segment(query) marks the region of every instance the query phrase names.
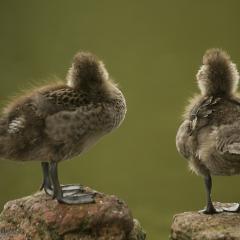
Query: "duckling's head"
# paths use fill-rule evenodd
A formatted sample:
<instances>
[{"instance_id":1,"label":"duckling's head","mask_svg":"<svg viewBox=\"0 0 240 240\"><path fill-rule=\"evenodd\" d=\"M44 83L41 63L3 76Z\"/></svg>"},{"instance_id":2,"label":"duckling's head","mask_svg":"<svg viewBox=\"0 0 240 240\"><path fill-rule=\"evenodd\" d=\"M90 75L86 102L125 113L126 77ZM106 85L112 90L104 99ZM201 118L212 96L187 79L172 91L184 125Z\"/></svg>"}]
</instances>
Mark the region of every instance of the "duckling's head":
<instances>
[{"instance_id":1,"label":"duckling's head","mask_svg":"<svg viewBox=\"0 0 240 240\"><path fill-rule=\"evenodd\" d=\"M220 49L210 49L206 51L203 57L203 64L200 68L196 76L197 77L198 85L203 95L222 96L227 96L231 95L236 92L239 79L239 74L236 65L231 61L230 57L227 53Z\"/></svg>"},{"instance_id":2,"label":"duckling's head","mask_svg":"<svg viewBox=\"0 0 240 240\"><path fill-rule=\"evenodd\" d=\"M105 82L109 81L109 75L102 61L101 61L94 55L88 52L80 52L75 55L75 56L71 67L68 72L67 77L67 85L70 87L83 90L88 91L98 90L103 87Z\"/></svg>"}]
</instances>

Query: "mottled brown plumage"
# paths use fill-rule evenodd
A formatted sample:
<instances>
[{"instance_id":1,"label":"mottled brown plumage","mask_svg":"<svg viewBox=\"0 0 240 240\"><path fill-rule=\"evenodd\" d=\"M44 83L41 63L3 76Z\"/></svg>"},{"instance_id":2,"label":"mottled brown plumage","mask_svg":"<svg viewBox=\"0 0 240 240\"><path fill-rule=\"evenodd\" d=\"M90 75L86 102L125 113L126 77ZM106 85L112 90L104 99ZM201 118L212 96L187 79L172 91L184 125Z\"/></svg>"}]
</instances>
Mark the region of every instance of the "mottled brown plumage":
<instances>
[{"instance_id":1,"label":"mottled brown plumage","mask_svg":"<svg viewBox=\"0 0 240 240\"><path fill-rule=\"evenodd\" d=\"M198 84L201 91L201 94L194 97L191 101L185 112L183 122L178 131L176 138L176 143L178 151L187 159L190 167L196 174L202 175L205 179L208 196L208 205L205 213L212 213L216 212L211 202L210 194L211 190L211 175L229 175L240 174L240 99L236 94L236 88L238 83L239 75L235 65L231 61L229 56L221 50L217 49L212 49L207 51L203 58L203 65L200 69L197 75Z\"/></svg>"},{"instance_id":2,"label":"mottled brown plumage","mask_svg":"<svg viewBox=\"0 0 240 240\"><path fill-rule=\"evenodd\" d=\"M26 161L33 160L55 164L63 160L69 159L80 154L85 151L95 143L103 136L118 127L123 120L126 112L126 105L124 97L121 92L109 77L107 72L102 62L97 59L93 54L80 52L74 58L73 63L67 75L67 84L54 84L38 88L15 100L6 107L1 115L0 124L0 158L21 161ZM46 167L46 175L50 171L51 167ZM49 183L54 180L49 179L47 184L50 189Z\"/></svg>"}]
</instances>

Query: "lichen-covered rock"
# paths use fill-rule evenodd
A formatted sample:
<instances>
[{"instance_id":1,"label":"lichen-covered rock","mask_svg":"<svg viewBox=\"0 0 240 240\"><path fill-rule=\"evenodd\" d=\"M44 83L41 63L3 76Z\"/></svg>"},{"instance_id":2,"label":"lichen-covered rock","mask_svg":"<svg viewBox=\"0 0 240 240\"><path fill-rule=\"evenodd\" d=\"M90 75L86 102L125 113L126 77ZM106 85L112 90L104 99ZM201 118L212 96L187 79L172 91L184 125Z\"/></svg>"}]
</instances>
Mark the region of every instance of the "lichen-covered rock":
<instances>
[{"instance_id":1,"label":"lichen-covered rock","mask_svg":"<svg viewBox=\"0 0 240 240\"><path fill-rule=\"evenodd\" d=\"M208 215L202 213L196 212L186 212L184 213L178 214L174 216L173 223L171 229L171 239L174 240L240 240L240 213L229 213L225 212L220 214ZM215 206L220 207L229 207L233 204L225 203L214 203Z\"/></svg>"},{"instance_id":2,"label":"lichen-covered rock","mask_svg":"<svg viewBox=\"0 0 240 240\"><path fill-rule=\"evenodd\" d=\"M114 196L111 196L100 193L96 193L96 202L91 204L71 205L61 204L47 196L44 192L39 192L35 194L24 198L11 201L6 204L0 216L0 240L97 240L143 240L147 237L138 222L132 218L131 212L125 203ZM86 189L89 191L94 191L90 189Z\"/></svg>"}]
</instances>

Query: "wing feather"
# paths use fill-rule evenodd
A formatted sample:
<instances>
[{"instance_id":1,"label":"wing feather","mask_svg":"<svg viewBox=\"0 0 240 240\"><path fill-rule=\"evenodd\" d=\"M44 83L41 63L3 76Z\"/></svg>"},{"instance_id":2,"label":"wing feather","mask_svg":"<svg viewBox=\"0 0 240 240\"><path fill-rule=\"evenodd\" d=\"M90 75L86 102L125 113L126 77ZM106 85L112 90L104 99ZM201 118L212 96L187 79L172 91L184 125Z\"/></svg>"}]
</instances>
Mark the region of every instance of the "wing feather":
<instances>
[{"instance_id":1,"label":"wing feather","mask_svg":"<svg viewBox=\"0 0 240 240\"><path fill-rule=\"evenodd\" d=\"M240 123L232 125L227 125L220 127L217 135L216 148L221 154L229 153L230 154L240 154Z\"/></svg>"},{"instance_id":2,"label":"wing feather","mask_svg":"<svg viewBox=\"0 0 240 240\"><path fill-rule=\"evenodd\" d=\"M87 134L91 134L91 132L95 132L102 129L102 128L106 128L107 124L111 125L111 118L109 110L102 106L93 106L93 104L88 104L90 105L83 106L74 111L61 111L46 118L46 127L45 131L49 137L57 141L69 142L74 141L78 141Z\"/></svg>"}]
</instances>

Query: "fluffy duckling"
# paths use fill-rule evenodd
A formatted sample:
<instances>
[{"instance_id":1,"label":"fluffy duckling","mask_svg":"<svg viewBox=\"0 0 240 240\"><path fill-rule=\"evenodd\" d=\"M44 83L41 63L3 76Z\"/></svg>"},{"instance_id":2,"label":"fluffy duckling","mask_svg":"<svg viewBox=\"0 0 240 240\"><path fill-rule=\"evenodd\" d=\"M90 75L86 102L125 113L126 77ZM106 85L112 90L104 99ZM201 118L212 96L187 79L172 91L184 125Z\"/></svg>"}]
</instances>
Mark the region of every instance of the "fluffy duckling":
<instances>
[{"instance_id":1,"label":"fluffy duckling","mask_svg":"<svg viewBox=\"0 0 240 240\"><path fill-rule=\"evenodd\" d=\"M0 120L0 158L19 161L40 161L42 165L43 175L43 182L42 186L47 194L51 195L60 202L70 204L88 203L94 201L94 194L85 192L80 185L60 185L58 177L58 165L60 161L66 160L72 158L81 154L98 141L100 138L109 133L120 125L125 117L126 109L126 103L123 95L114 82L110 79L107 71L102 61L98 60L95 56L89 53L80 52L75 56L71 67L67 75L67 79L66 83L53 84L36 89L14 100L3 110Z\"/></svg>"},{"instance_id":2,"label":"fluffy duckling","mask_svg":"<svg viewBox=\"0 0 240 240\"><path fill-rule=\"evenodd\" d=\"M190 100L190 104L187 106L182 123L177 132L176 141L177 150L183 157L187 159L191 170L204 178L207 196L207 205L203 212L207 214L214 214L223 210L230 211L240 211L239 205L228 209L216 209L213 204L211 198L212 180L210 175L219 175L226 176L240 174L240 98L237 97L236 92L239 79L239 75L236 66L231 60L227 53L219 49L209 49L203 57L203 64L197 74L197 81L201 93Z\"/></svg>"}]
</instances>

